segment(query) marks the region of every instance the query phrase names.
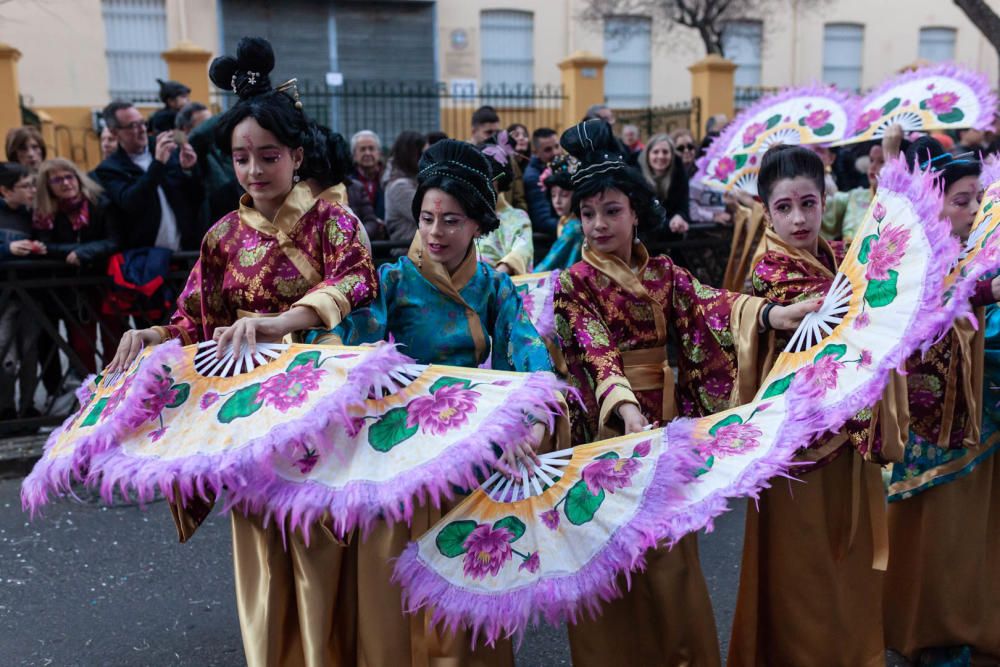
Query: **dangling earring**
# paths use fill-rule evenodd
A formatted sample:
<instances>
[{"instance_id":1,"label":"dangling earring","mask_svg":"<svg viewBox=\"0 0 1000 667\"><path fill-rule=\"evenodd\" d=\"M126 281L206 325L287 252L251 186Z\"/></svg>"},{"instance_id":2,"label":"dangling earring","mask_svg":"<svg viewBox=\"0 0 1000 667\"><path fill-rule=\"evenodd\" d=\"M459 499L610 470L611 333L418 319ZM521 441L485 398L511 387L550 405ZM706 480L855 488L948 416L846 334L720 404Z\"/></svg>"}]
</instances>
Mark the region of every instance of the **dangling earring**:
<instances>
[{"instance_id":1,"label":"dangling earring","mask_svg":"<svg viewBox=\"0 0 1000 667\"><path fill-rule=\"evenodd\" d=\"M295 184L299 182L300 181L300 177L297 172L297 168L293 175L293 184Z\"/></svg>"},{"instance_id":2,"label":"dangling earring","mask_svg":"<svg viewBox=\"0 0 1000 667\"><path fill-rule=\"evenodd\" d=\"M590 247L589 240L585 237L582 245L584 249L589 249Z\"/></svg>"},{"instance_id":3,"label":"dangling earring","mask_svg":"<svg viewBox=\"0 0 1000 667\"><path fill-rule=\"evenodd\" d=\"M640 239L638 237L638 230L637 225L633 225L633 244L638 244L640 243Z\"/></svg>"}]
</instances>

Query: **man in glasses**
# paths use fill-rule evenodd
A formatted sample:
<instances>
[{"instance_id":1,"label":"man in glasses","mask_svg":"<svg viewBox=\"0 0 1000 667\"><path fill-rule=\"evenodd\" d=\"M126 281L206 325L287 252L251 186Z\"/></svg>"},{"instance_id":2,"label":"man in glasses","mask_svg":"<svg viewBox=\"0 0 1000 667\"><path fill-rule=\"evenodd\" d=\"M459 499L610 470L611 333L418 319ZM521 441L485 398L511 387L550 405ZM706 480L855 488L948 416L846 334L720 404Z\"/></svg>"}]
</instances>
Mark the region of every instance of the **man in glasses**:
<instances>
[{"instance_id":1,"label":"man in glasses","mask_svg":"<svg viewBox=\"0 0 1000 667\"><path fill-rule=\"evenodd\" d=\"M173 250L198 249L204 230L197 212L204 194L197 173L197 156L189 144L178 145L172 132L161 132L150 142L142 114L130 102L114 101L103 110L103 119L118 143L118 149L96 167L96 174L113 205L124 248L157 247Z\"/></svg>"}]
</instances>

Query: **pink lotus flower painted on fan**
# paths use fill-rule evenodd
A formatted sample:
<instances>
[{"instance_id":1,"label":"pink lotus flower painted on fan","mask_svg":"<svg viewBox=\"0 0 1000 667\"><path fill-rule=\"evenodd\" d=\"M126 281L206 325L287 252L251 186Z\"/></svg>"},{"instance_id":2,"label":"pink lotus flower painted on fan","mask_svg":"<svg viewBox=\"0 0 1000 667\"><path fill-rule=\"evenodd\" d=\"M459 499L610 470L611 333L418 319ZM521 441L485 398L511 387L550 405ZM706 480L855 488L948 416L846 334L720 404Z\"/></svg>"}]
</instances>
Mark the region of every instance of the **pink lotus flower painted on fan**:
<instances>
[{"instance_id":1,"label":"pink lotus flower painted on fan","mask_svg":"<svg viewBox=\"0 0 1000 667\"><path fill-rule=\"evenodd\" d=\"M518 568L518 571L526 570L531 573L536 573L540 567L540 560L539 553L536 551L525 559Z\"/></svg>"},{"instance_id":2,"label":"pink lotus flower painted on fan","mask_svg":"<svg viewBox=\"0 0 1000 667\"><path fill-rule=\"evenodd\" d=\"M551 530L556 530L559 528L560 520L560 513L556 508L540 513L540 517L544 525Z\"/></svg>"},{"instance_id":3,"label":"pink lotus flower painted on fan","mask_svg":"<svg viewBox=\"0 0 1000 667\"><path fill-rule=\"evenodd\" d=\"M858 361L859 368L866 368L870 367L873 361L873 356L870 350L864 349L862 352L859 360Z\"/></svg>"},{"instance_id":4,"label":"pink lotus flower painted on fan","mask_svg":"<svg viewBox=\"0 0 1000 667\"><path fill-rule=\"evenodd\" d=\"M796 374L794 383L802 388L804 397L811 399L819 399L825 396L828 391L836 387L839 372L845 368L844 364L831 355L823 355L812 364L803 367Z\"/></svg>"},{"instance_id":5,"label":"pink lotus flower painted on fan","mask_svg":"<svg viewBox=\"0 0 1000 667\"><path fill-rule=\"evenodd\" d=\"M173 388L173 379L169 374L160 373L155 376L155 382L152 395L144 400L128 422L134 427L146 422L158 419L164 408L175 401L178 395L178 390Z\"/></svg>"},{"instance_id":6,"label":"pink lotus flower painted on fan","mask_svg":"<svg viewBox=\"0 0 1000 667\"><path fill-rule=\"evenodd\" d=\"M866 276L869 281L876 280L886 280L890 278L889 271L899 266L905 253L910 236L909 230L899 226L887 226L880 234L878 238L872 242L869 249Z\"/></svg>"},{"instance_id":7,"label":"pink lotus flower painted on fan","mask_svg":"<svg viewBox=\"0 0 1000 667\"><path fill-rule=\"evenodd\" d=\"M216 403L219 400L220 396L217 392L210 392L205 393L200 400L199 404L200 410L206 410Z\"/></svg>"},{"instance_id":8,"label":"pink lotus flower painted on fan","mask_svg":"<svg viewBox=\"0 0 1000 667\"><path fill-rule=\"evenodd\" d=\"M165 433L167 429L166 427L162 427L159 429L153 430L147 434L152 442L157 442Z\"/></svg>"},{"instance_id":9,"label":"pink lotus flower painted on fan","mask_svg":"<svg viewBox=\"0 0 1000 667\"><path fill-rule=\"evenodd\" d=\"M736 171L736 165L734 160L728 156L720 159L713 169L713 177L720 182L726 182L731 174Z\"/></svg>"},{"instance_id":10,"label":"pink lotus flower painted on fan","mask_svg":"<svg viewBox=\"0 0 1000 667\"><path fill-rule=\"evenodd\" d=\"M134 377L134 375L129 375L124 381L120 387L109 396L108 400L103 409L101 414L102 418L106 418L116 410L128 391Z\"/></svg>"},{"instance_id":11,"label":"pink lotus flower painted on fan","mask_svg":"<svg viewBox=\"0 0 1000 667\"><path fill-rule=\"evenodd\" d=\"M418 424L421 429L430 434L439 435L466 423L470 414L475 411L475 400L480 396L478 392L466 389L460 384L453 384L439 388L434 394L417 398L409 404L406 424L409 429Z\"/></svg>"},{"instance_id":12,"label":"pink lotus flower painted on fan","mask_svg":"<svg viewBox=\"0 0 1000 667\"><path fill-rule=\"evenodd\" d=\"M831 115L831 111L824 109L820 109L812 112L804 118L805 125L814 130L818 129L827 124Z\"/></svg>"},{"instance_id":13,"label":"pink lotus flower painted on fan","mask_svg":"<svg viewBox=\"0 0 1000 667\"><path fill-rule=\"evenodd\" d=\"M855 319L853 323L853 328L856 330L860 330L868 327L870 323L870 318L867 312L861 312Z\"/></svg>"},{"instance_id":14,"label":"pink lotus flower painted on fan","mask_svg":"<svg viewBox=\"0 0 1000 667\"><path fill-rule=\"evenodd\" d=\"M742 136L742 140L744 147L748 147L754 143L759 135L767 129L767 126L763 123L753 123L746 127Z\"/></svg>"},{"instance_id":15,"label":"pink lotus flower painted on fan","mask_svg":"<svg viewBox=\"0 0 1000 667\"><path fill-rule=\"evenodd\" d=\"M320 381L326 372L309 364L302 364L286 372L270 377L262 383L256 399L265 405L269 405L284 413L291 409L302 405L307 399L310 391L318 390Z\"/></svg>"},{"instance_id":16,"label":"pink lotus flower painted on fan","mask_svg":"<svg viewBox=\"0 0 1000 667\"><path fill-rule=\"evenodd\" d=\"M868 109L860 115L857 121L857 128L859 132L866 129L882 117L882 113L880 109Z\"/></svg>"},{"instance_id":17,"label":"pink lotus flower painted on fan","mask_svg":"<svg viewBox=\"0 0 1000 667\"><path fill-rule=\"evenodd\" d=\"M636 445L633 451L633 456L638 457L644 457L648 456L651 450L651 440L646 440Z\"/></svg>"},{"instance_id":18,"label":"pink lotus flower painted on fan","mask_svg":"<svg viewBox=\"0 0 1000 667\"><path fill-rule=\"evenodd\" d=\"M756 425L749 423L732 423L717 429L712 440L706 445L707 453L713 454L738 452L748 448L753 448L758 446L762 431Z\"/></svg>"},{"instance_id":19,"label":"pink lotus flower painted on fan","mask_svg":"<svg viewBox=\"0 0 1000 667\"><path fill-rule=\"evenodd\" d=\"M877 202L873 210L873 216L876 221L880 223L884 220L887 212L885 206L881 202Z\"/></svg>"},{"instance_id":20,"label":"pink lotus flower painted on fan","mask_svg":"<svg viewBox=\"0 0 1000 667\"><path fill-rule=\"evenodd\" d=\"M956 93L948 91L936 93L929 98L926 102L927 108L937 115L949 114L959 102L959 97Z\"/></svg>"},{"instance_id":21,"label":"pink lotus flower painted on fan","mask_svg":"<svg viewBox=\"0 0 1000 667\"><path fill-rule=\"evenodd\" d=\"M465 575L474 579L483 579L488 574L495 576L499 573L505 563L512 558L513 551L509 541L513 535L509 530L502 528L493 529L489 524L482 524L473 530L466 539L463 545L466 551L463 563L463 571Z\"/></svg>"},{"instance_id":22,"label":"pink lotus flower painted on fan","mask_svg":"<svg viewBox=\"0 0 1000 667\"><path fill-rule=\"evenodd\" d=\"M631 486L631 479L640 466L640 462L633 458L616 458L614 459L598 459L590 463L583 469L582 476L589 492L593 495L598 495L602 490L613 494L618 490Z\"/></svg>"},{"instance_id":23,"label":"pink lotus flower painted on fan","mask_svg":"<svg viewBox=\"0 0 1000 667\"><path fill-rule=\"evenodd\" d=\"M295 461L295 465L301 474L309 474L311 471L319 461L319 456L317 451L306 447L305 453L302 457Z\"/></svg>"}]
</instances>

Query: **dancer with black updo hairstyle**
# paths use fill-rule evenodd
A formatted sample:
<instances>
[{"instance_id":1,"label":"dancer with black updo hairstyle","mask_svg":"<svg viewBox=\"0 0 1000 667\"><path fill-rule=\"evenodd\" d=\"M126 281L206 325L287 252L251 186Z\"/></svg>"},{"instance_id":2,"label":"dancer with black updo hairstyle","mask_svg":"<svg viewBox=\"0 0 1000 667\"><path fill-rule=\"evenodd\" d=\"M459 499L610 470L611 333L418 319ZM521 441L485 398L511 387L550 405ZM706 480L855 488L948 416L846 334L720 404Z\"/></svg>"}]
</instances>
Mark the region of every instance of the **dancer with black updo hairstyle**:
<instances>
[{"instance_id":1,"label":"dancer with black updo hairstyle","mask_svg":"<svg viewBox=\"0 0 1000 667\"><path fill-rule=\"evenodd\" d=\"M639 237L663 224L664 212L644 177L626 161L608 123L595 118L567 130L560 139L565 150L582 162L573 177L573 212L581 218L584 235L583 260L560 273L554 300L556 328L572 384L579 390L586 410L573 415L573 443L581 444L616 435L639 432L655 422L665 423L677 416L696 417L726 409L743 372L756 366L756 340L761 329L793 330L804 316L819 306L817 301L785 306L704 286L665 256L650 257ZM629 587L622 578L623 597L607 603L599 618L579 621L569 627L573 663L579 667L613 665L719 665L721 661L712 607L698 557L697 536L691 533L669 549L665 547L647 552L645 572L632 573ZM669 337L678 349L678 377L676 383L665 353Z\"/></svg>"},{"instance_id":2,"label":"dancer with black updo hairstyle","mask_svg":"<svg viewBox=\"0 0 1000 667\"><path fill-rule=\"evenodd\" d=\"M178 301L178 307L168 326L130 331L124 337L107 371L126 370L143 347L178 338L186 344L215 339L219 354L247 343L252 353L258 341L277 341L289 334L314 327L334 327L354 309L370 302L377 290L372 258L361 240L358 221L341 206L314 195L308 181L316 178L321 189L346 168L330 162L331 151L316 140L321 134L288 92L273 89L269 79L275 60L270 44L261 38L243 38L238 45L236 58L216 57L209 74L216 86L236 92L240 99L219 121L216 140L224 153L231 155L238 180L246 191L237 210L223 217L205 234L197 262ZM350 551L318 520L307 534L237 509L232 512L233 549L237 602L247 663L252 666L303 665L310 667L354 663L354 582L344 565ZM187 506L171 505L180 538L186 542L211 508L191 502Z\"/></svg>"},{"instance_id":3,"label":"dancer with black updo hairstyle","mask_svg":"<svg viewBox=\"0 0 1000 667\"><path fill-rule=\"evenodd\" d=\"M477 243L480 260L488 264L499 272L514 276L531 272L534 254L531 222L527 212L510 204L504 194L517 179L514 175L514 161L517 155L505 130L480 145L483 155L487 158L492 175L492 185L497 194L495 212L499 223L496 229L480 237Z\"/></svg>"},{"instance_id":4,"label":"dancer with black updo hairstyle","mask_svg":"<svg viewBox=\"0 0 1000 667\"><path fill-rule=\"evenodd\" d=\"M477 259L476 238L497 229L496 198L488 161L472 144L453 140L442 140L427 150L421 158L412 210L419 228L406 257L379 269L379 296L369 308L353 312L331 333L351 345L392 339L419 362L476 368L488 360L493 369L524 372L553 371L547 348L534 327L510 278ZM470 652L470 638L464 633L453 634L431 627L423 611L412 617L404 616L400 587L390 583L393 559L445 514L447 509L426 506L415 510L411 526L377 522L358 547L359 614L359 653L368 665L513 665L511 642L499 641L495 649L480 647ZM503 456L496 468L511 475L518 459L533 459L545 432L543 425L535 423L530 440L520 444L518 456Z\"/></svg>"},{"instance_id":5,"label":"dancer with black updo hairstyle","mask_svg":"<svg viewBox=\"0 0 1000 667\"><path fill-rule=\"evenodd\" d=\"M583 233L580 221L572 212L572 177L578 166L577 160L571 156L560 155L555 157L539 178L539 186L545 190L559 219L557 227L557 238L544 258L535 268L536 273L567 268L580 260L583 241Z\"/></svg>"}]
</instances>

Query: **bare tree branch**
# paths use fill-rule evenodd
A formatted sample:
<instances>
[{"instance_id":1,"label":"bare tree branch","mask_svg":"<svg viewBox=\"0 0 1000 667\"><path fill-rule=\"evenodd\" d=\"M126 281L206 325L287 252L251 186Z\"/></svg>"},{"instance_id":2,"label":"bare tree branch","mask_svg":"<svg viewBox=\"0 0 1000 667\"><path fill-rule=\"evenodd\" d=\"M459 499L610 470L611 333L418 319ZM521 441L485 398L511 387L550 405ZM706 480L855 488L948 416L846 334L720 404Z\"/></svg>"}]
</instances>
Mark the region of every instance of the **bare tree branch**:
<instances>
[{"instance_id":1,"label":"bare tree branch","mask_svg":"<svg viewBox=\"0 0 1000 667\"><path fill-rule=\"evenodd\" d=\"M963 11L973 24L977 26L981 32L991 44L1000 56L1000 16L983 0L954 0L955 4Z\"/></svg>"}]
</instances>

